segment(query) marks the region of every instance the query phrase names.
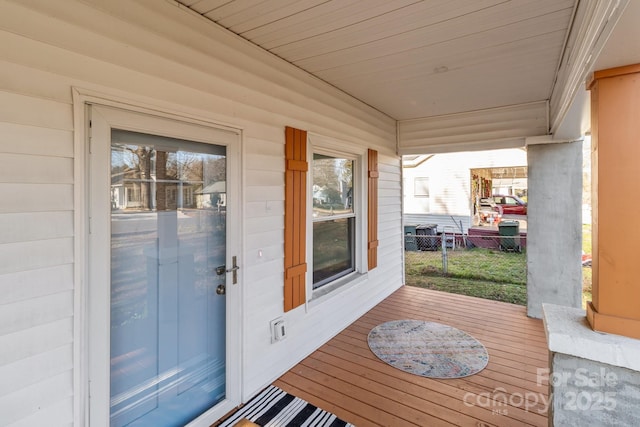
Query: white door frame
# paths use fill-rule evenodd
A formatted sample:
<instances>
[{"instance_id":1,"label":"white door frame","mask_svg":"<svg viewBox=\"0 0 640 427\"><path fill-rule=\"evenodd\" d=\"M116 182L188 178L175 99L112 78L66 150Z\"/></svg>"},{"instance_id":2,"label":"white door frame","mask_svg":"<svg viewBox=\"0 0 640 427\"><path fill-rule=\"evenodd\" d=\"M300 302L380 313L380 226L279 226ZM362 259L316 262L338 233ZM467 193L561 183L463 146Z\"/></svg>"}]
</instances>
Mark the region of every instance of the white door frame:
<instances>
[{"instance_id":1,"label":"white door frame","mask_svg":"<svg viewBox=\"0 0 640 427\"><path fill-rule=\"evenodd\" d=\"M169 111L132 106L131 102L120 102L74 89L74 116L76 125L75 144L75 167L76 173L74 195L76 230L75 253L75 277L76 281L74 331L74 396L76 425L107 426L109 422L109 395L104 396L105 385L93 378L108 378L108 371L109 345L108 340L90 340L91 336L109 337L109 322L100 325L90 325L90 314L109 319L109 289L90 289L92 275L105 273L107 278L110 272L95 270L91 267L109 265L108 237L102 241L91 238L92 227L108 227L111 209L93 209L91 195L99 191L108 191L110 147L101 146L89 140L90 121L88 105L92 105L93 115L97 109L109 125L123 129L212 143L227 146L227 193L233 196L227 199L227 265L232 265L232 256L237 256L238 264L242 267L241 160L242 133L239 129ZM231 274L227 273L226 314L226 399L194 421L189 426L208 426L241 403L242 322L241 309L242 269L238 273L238 284L233 286ZM101 248L89 248L91 240ZM96 174L101 178L92 180L91 174ZM102 355L102 363L93 356ZM93 125L99 125L100 120L94 120Z\"/></svg>"}]
</instances>

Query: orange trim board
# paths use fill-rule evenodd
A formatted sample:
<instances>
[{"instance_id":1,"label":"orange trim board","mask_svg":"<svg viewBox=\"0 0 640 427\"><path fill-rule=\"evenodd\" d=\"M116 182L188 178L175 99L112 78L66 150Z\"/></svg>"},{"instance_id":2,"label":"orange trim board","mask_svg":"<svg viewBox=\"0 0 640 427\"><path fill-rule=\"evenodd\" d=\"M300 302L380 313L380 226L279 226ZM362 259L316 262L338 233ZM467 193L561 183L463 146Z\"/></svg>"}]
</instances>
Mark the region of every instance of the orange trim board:
<instances>
[{"instance_id":1,"label":"orange trim board","mask_svg":"<svg viewBox=\"0 0 640 427\"><path fill-rule=\"evenodd\" d=\"M591 301L587 302L587 320L594 331L610 333L637 339L640 339L640 320L625 318L602 314L597 312Z\"/></svg>"},{"instance_id":2,"label":"orange trim board","mask_svg":"<svg viewBox=\"0 0 640 427\"><path fill-rule=\"evenodd\" d=\"M368 235L367 239L368 243L368 252L367 256L368 260L368 269L371 270L377 267L378 228L378 180L379 176L378 163L378 151L370 149L368 151L368 200L367 204L368 210Z\"/></svg>"},{"instance_id":3,"label":"orange trim board","mask_svg":"<svg viewBox=\"0 0 640 427\"><path fill-rule=\"evenodd\" d=\"M586 88L589 90L593 87L595 81L604 78L617 77L623 75L629 74L640 73L640 64L632 64L634 65L629 65L606 69L595 71L587 82Z\"/></svg>"}]
</instances>

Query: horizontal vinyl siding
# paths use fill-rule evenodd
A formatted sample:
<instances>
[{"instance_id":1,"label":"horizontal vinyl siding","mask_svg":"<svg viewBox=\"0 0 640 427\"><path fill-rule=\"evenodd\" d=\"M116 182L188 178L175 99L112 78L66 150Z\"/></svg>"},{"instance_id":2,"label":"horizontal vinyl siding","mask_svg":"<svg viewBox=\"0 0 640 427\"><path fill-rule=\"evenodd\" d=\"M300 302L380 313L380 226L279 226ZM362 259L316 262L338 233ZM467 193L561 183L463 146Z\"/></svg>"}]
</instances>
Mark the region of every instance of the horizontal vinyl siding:
<instances>
[{"instance_id":1,"label":"horizontal vinyl siding","mask_svg":"<svg viewBox=\"0 0 640 427\"><path fill-rule=\"evenodd\" d=\"M73 394L72 378L68 371L42 380L36 384L12 391L12 393L0 398L0 413L3 417L2 421L4 426L9 426L13 423L18 422L23 418L29 417L43 409L56 405L69 398ZM65 412L57 419L48 421L57 425L62 425L67 424L72 421L72 413Z\"/></svg>"},{"instance_id":2,"label":"horizontal vinyl siding","mask_svg":"<svg viewBox=\"0 0 640 427\"><path fill-rule=\"evenodd\" d=\"M0 346L0 382L13 381L13 386L0 387L0 424L17 427L46 424L72 425L74 420L73 371L73 323L74 293L87 291L74 281L74 261L83 261L88 249L80 244L81 253L74 253L79 225L74 224L74 204L81 208L86 200L74 200L74 184L84 182L84 170L74 170L74 152L73 89L110 95L165 111L171 111L242 130L242 195L243 223L242 250L240 254L245 359L243 363L244 398L250 396L305 356L401 284L401 221L400 166L395 154L395 121L309 76L169 2L118 0L91 0L58 2L3 2L0 6L0 194L4 195L0 210ZM288 339L271 345L269 321L283 315L284 128L288 125L380 151L380 245L382 265L369 274L368 280L308 312L304 308L284 317L290 329ZM83 406L86 396L75 396L77 405Z\"/></svg>"},{"instance_id":3,"label":"horizontal vinyl siding","mask_svg":"<svg viewBox=\"0 0 640 427\"><path fill-rule=\"evenodd\" d=\"M442 231L460 233L460 225L462 222L462 228L464 233L468 233L468 229L471 225L471 220L470 215L463 216L455 215L445 215L423 214L405 214L403 217L403 223L406 225L421 225L436 224L438 233Z\"/></svg>"},{"instance_id":4,"label":"horizontal vinyl siding","mask_svg":"<svg viewBox=\"0 0 640 427\"><path fill-rule=\"evenodd\" d=\"M378 182L379 187L378 230L378 237L380 244L378 248L378 265L379 275L393 274L395 268L401 277L390 277L386 280L396 284L401 278L403 266L402 251L402 241L398 234L402 219L401 165L400 159L383 155L379 155L379 166L380 176ZM396 266L387 270L386 266ZM379 286L383 288L384 279Z\"/></svg>"},{"instance_id":5,"label":"horizontal vinyl siding","mask_svg":"<svg viewBox=\"0 0 640 427\"><path fill-rule=\"evenodd\" d=\"M0 275L0 306L5 304L70 290L73 289L73 264L65 264L45 268L22 271L14 273L8 273Z\"/></svg>"},{"instance_id":6,"label":"horizontal vinyl siding","mask_svg":"<svg viewBox=\"0 0 640 427\"><path fill-rule=\"evenodd\" d=\"M5 182L34 183L46 183L50 182L63 183L73 183L73 159L69 158L40 156L36 155L12 154L0 154L0 164L4 165L0 174L0 181Z\"/></svg>"},{"instance_id":7,"label":"horizontal vinyl siding","mask_svg":"<svg viewBox=\"0 0 640 427\"><path fill-rule=\"evenodd\" d=\"M57 293L4 305L3 309L0 313L0 334L3 335L14 333L52 322L70 317L73 312L73 292L69 292Z\"/></svg>"},{"instance_id":8,"label":"horizontal vinyl siding","mask_svg":"<svg viewBox=\"0 0 640 427\"><path fill-rule=\"evenodd\" d=\"M245 345L249 354L257 354L270 344L270 330L264 320L283 310L283 284L284 190L284 128L269 129L263 136L246 138L245 151L247 155L245 161L245 214L244 226L247 237L245 241L245 268L244 275L245 304L253 309L244 313L245 322L258 329L245 336Z\"/></svg>"},{"instance_id":9,"label":"horizontal vinyl siding","mask_svg":"<svg viewBox=\"0 0 640 427\"><path fill-rule=\"evenodd\" d=\"M6 243L49 239L73 236L73 213L70 211L46 211L43 212L5 213L0 215L0 245Z\"/></svg>"},{"instance_id":10,"label":"horizontal vinyl siding","mask_svg":"<svg viewBox=\"0 0 640 427\"><path fill-rule=\"evenodd\" d=\"M51 425L53 419L57 422L54 424L58 427L69 427L73 426L73 420L69 416L73 411L73 396L69 396L55 403L38 409L38 411L33 414L11 424L6 427L29 427L45 425Z\"/></svg>"},{"instance_id":11,"label":"horizontal vinyl siding","mask_svg":"<svg viewBox=\"0 0 640 427\"><path fill-rule=\"evenodd\" d=\"M0 204L0 213L40 212L53 211L67 211L73 207L73 184L64 184L42 183L38 184L26 183L0 183L0 192L6 199L12 202Z\"/></svg>"},{"instance_id":12,"label":"horizontal vinyl siding","mask_svg":"<svg viewBox=\"0 0 640 427\"><path fill-rule=\"evenodd\" d=\"M66 344L72 343L73 339L73 322L71 318L64 319L40 325L27 329L0 336L0 348L11 350L0 353L0 367L16 361L46 352Z\"/></svg>"},{"instance_id":13,"label":"horizontal vinyl siding","mask_svg":"<svg viewBox=\"0 0 640 427\"><path fill-rule=\"evenodd\" d=\"M69 87L49 92L40 90L47 86L46 74L3 61L0 82L0 193L4 195L0 208L0 281L0 358L0 425L27 425L38 420L34 415L47 414L44 418L63 426L73 421L70 403L72 397L73 365L72 321L73 315L73 259L74 255L73 192L74 175L73 156L73 125ZM51 99L54 91L59 98Z\"/></svg>"},{"instance_id":14,"label":"horizontal vinyl siding","mask_svg":"<svg viewBox=\"0 0 640 427\"><path fill-rule=\"evenodd\" d=\"M24 94L0 91L0 116L3 122L41 127L59 130L73 130L73 126L72 109L71 105L52 100L22 95Z\"/></svg>"},{"instance_id":15,"label":"horizontal vinyl siding","mask_svg":"<svg viewBox=\"0 0 640 427\"><path fill-rule=\"evenodd\" d=\"M3 265L0 266L0 274L12 273L21 271L51 267L64 264L68 264L73 262L73 238L62 238L37 241L21 242L0 245L0 257L3 261Z\"/></svg>"},{"instance_id":16,"label":"horizontal vinyl siding","mask_svg":"<svg viewBox=\"0 0 640 427\"><path fill-rule=\"evenodd\" d=\"M27 154L42 156L46 156L50 159L54 157L73 157L73 138L71 130L64 130L45 128L34 126L5 122L0 122L0 152L5 153Z\"/></svg>"},{"instance_id":17,"label":"horizontal vinyl siding","mask_svg":"<svg viewBox=\"0 0 640 427\"><path fill-rule=\"evenodd\" d=\"M44 378L57 375L71 369L72 367L72 356L73 348L70 342L64 345L28 358L21 359L0 368L0 376L4 381L0 385L0 395L4 396L10 394L13 390L20 389L30 386L39 382Z\"/></svg>"}]
</instances>

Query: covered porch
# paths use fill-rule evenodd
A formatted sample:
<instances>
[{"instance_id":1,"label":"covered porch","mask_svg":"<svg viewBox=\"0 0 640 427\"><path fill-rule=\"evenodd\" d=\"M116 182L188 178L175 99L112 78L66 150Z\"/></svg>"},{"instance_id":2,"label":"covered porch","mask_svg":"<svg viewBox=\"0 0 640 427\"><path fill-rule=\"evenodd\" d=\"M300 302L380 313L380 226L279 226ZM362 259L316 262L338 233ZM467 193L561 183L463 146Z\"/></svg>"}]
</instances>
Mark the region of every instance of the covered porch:
<instances>
[{"instance_id":1,"label":"covered porch","mask_svg":"<svg viewBox=\"0 0 640 427\"><path fill-rule=\"evenodd\" d=\"M547 425L548 379L548 355L542 321L526 317L526 307L405 286L395 292L278 379L274 384L287 391L360 427L373 426L439 426L449 425L476 426ZM368 348L367 335L372 328L383 322L402 318L430 321L450 325L471 334L485 345L489 354L489 365L477 375L459 379L429 379L403 372L380 361Z\"/></svg>"},{"instance_id":2,"label":"covered porch","mask_svg":"<svg viewBox=\"0 0 640 427\"><path fill-rule=\"evenodd\" d=\"M149 324L151 342L121 353L150 354L150 361L123 391L153 390L153 397L141 396L139 409L155 406L157 385L179 372L175 350L182 329L190 339L196 326L212 325L213 332L199 331L223 355L211 361L209 349L184 359L207 360L207 366L220 367L220 394L204 379L207 403L183 419L192 427L206 427L274 381L276 385L357 425L546 425L546 369L550 364L541 320L543 303L580 306L580 140L589 126L587 78L593 71L622 67L632 81L640 62L637 33L640 2L599 0L458 1L377 0L375 8L360 2L313 0L69 0L64 2L7 0L0 2L0 189L4 195L0 213L0 349L0 426L17 427L38 425L105 426L111 422L111 328ZM527 308L403 287L403 191L402 156L526 147L533 191L529 200ZM110 272L129 273L112 260L110 228L123 201L138 204L137 192L108 191L110 179L134 166L146 177L151 151L141 150L138 163L110 165L112 147L124 147L111 130L175 139L172 149L204 144L224 148L224 200L210 206L229 220L217 229L224 240L197 255L213 264L197 269L189 256L177 258L178 208L171 202L167 224L136 249L139 280L120 294L130 308L118 323ZM379 361L368 349L365 336L378 323L397 318L425 319L463 329L489 348L490 366L473 377L453 380L432 380L405 374ZM594 251L594 277L602 276L589 320L622 324L638 338L637 282L615 294L614 305L605 293L618 280L639 275L630 225L640 212L638 202L622 216L611 208L595 212L604 236L624 236L625 241L599 239L603 264ZM351 256L345 275L314 287L313 182L309 167L316 155L346 162L335 183L352 206L343 235ZM594 185L601 206L634 179L639 152L632 140L603 132L598 152L617 153L601 161L600 175L616 179ZM160 277L195 297L197 290L219 304L224 322L200 321L186 300L158 294ZM634 369L631 393L624 389L609 420L638 419L637 391L640 368L635 357L619 369ZM613 124L602 119L597 126L633 135L637 116L618 113L632 93L597 108L616 112ZM160 331L160 316L160 300L171 302L171 322ZM160 192L162 201L200 196L194 193ZM595 354L598 348L584 343L571 346ZM174 398L183 384L172 382L168 389ZM149 203L149 213L157 217L159 204ZM289 222L287 206L298 208ZM607 245L622 251L610 257ZM286 176L295 176L293 192ZM630 170L629 177L611 173Z\"/></svg>"}]
</instances>

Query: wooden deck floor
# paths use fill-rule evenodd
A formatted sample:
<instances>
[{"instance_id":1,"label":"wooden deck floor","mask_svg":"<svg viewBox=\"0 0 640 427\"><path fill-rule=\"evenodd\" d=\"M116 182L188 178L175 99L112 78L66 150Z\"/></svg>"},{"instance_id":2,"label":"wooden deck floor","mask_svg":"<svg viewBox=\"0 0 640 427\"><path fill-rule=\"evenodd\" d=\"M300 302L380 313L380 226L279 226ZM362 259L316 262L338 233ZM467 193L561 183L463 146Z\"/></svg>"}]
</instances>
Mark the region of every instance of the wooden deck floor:
<instances>
[{"instance_id":1,"label":"wooden deck floor","mask_svg":"<svg viewBox=\"0 0 640 427\"><path fill-rule=\"evenodd\" d=\"M397 291L334 338L277 380L274 384L287 391L337 415L359 427L376 426L501 426L524 425L547 426L548 382L538 380L538 370L548 368L548 358L542 321L527 318L525 307L405 286ZM463 330L482 342L489 351L489 364L482 372L466 378L442 380L425 378L405 373L382 362L367 347L367 334L375 326L386 321L404 318L439 322Z\"/></svg>"}]
</instances>

